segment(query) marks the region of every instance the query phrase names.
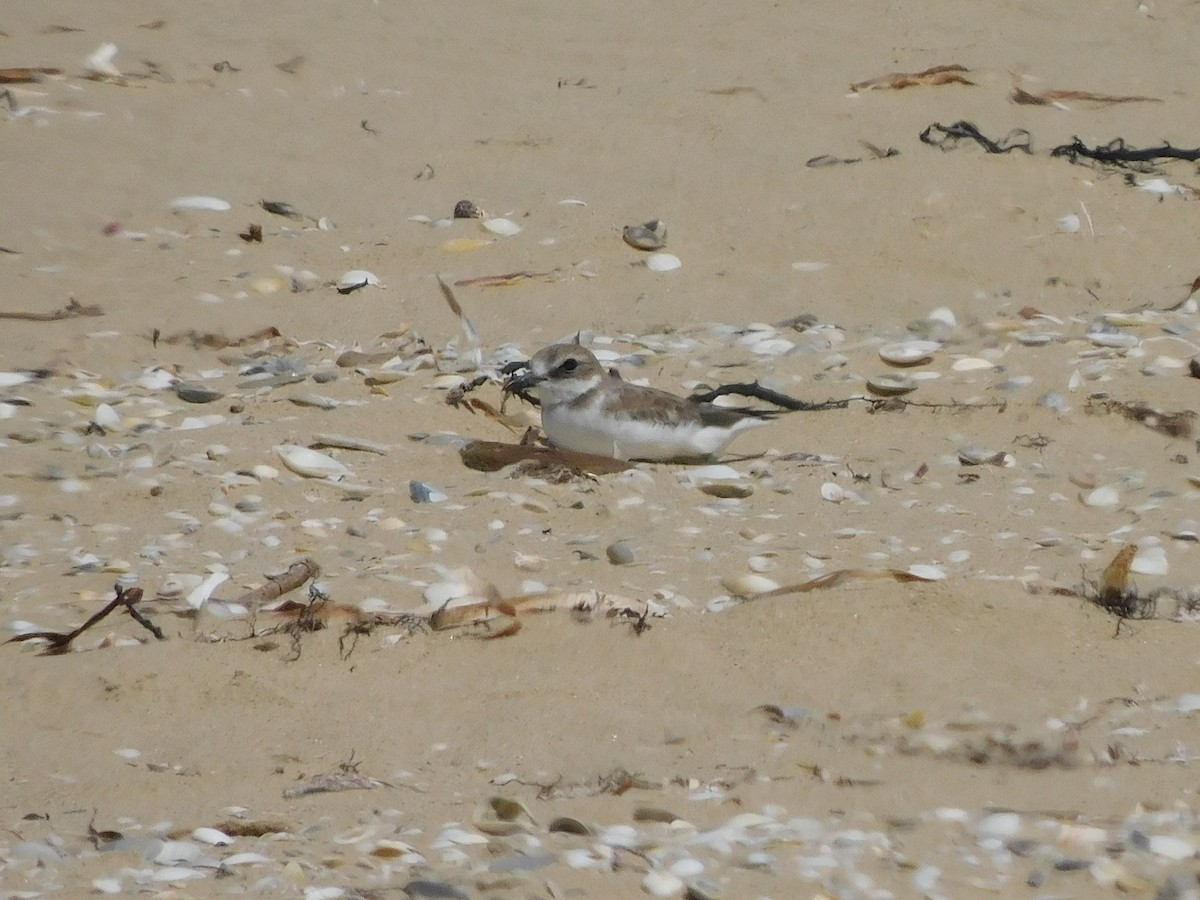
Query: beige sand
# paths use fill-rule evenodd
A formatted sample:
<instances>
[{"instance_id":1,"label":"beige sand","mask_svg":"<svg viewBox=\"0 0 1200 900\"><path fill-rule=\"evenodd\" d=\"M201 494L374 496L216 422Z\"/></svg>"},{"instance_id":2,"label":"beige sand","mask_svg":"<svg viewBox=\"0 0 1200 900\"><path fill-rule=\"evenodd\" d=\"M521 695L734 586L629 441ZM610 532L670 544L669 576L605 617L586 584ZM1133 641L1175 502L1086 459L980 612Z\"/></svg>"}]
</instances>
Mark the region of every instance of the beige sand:
<instances>
[{"instance_id":1,"label":"beige sand","mask_svg":"<svg viewBox=\"0 0 1200 900\"><path fill-rule=\"evenodd\" d=\"M572 870L564 855L596 839L544 832L556 815L598 826L631 824L638 806L661 807L703 829L748 812L888 836L891 846L812 879L793 858L841 852L795 842L771 847L772 861L697 851L726 897L871 896L852 870L905 897L921 864L938 866L940 895L1018 894L1031 870L1059 897L1153 891L1196 863L1149 851L1116 825L1145 809L1172 813L1143 827L1196 842L1195 720L1176 706L1197 684L1196 626L1167 619L1126 624L1048 586L1077 586L1129 542L1161 538L1171 570L1137 585L1189 587L1199 581L1195 545L1168 537L1195 510L1194 441L1085 409L1089 391L1182 411L1195 406L1186 370L1139 374L1159 354L1186 362L1194 348L1161 327L1195 328L1188 311L1131 330L1145 342L1072 393L1070 376L1095 364L1081 335L1100 313L1179 303L1195 276L1194 198L1140 192L1118 175L1047 156L1061 142L1195 145L1197 6L1160 0L1111 4L606 4L48 4L10 0L0 14L0 66L60 66L66 77L15 86L0 128L6 186L0 229L1 310L54 311L73 297L104 316L0 325L0 370L51 369L46 381L18 386L0 445L9 515L0 524L0 620L69 629L109 597L116 570L64 576L83 553L136 569L149 597L173 574L230 566L229 599L304 553L316 558L337 602L381 598L397 611L422 604L418 582L463 565L510 595L530 576L555 589L594 588L663 601L672 614L637 636L629 624L540 615L509 639L379 628L339 655L337 627L291 641L204 643L162 604L145 604L170 640L97 649L146 632L116 615L58 659L3 646L3 890L85 893L97 878L170 890L138 853L95 854L87 827L158 836L243 818L280 822L292 839L237 842L275 860L179 888L198 897L280 876L283 892L323 886L394 892L417 876L488 896L634 896L657 855L618 851L616 872ZM695 353L658 352L635 376L667 388L767 376L809 400L852 395L882 366L873 343L946 306L961 326L914 399L1008 404L974 411L835 412L791 417L739 440L738 452L766 453L770 474L742 504L718 506L663 465L594 482L543 485L465 470L451 447L408 442L406 434L444 430L495 440L513 439L497 422L445 406L428 370L374 392L351 370L329 384L239 394L233 352L150 340L191 330L237 337L271 325L301 345L278 349L326 370L338 353L407 326L438 348L462 337L434 282L523 271L556 273L510 287L457 290L488 351L510 342L526 353L579 329L615 336L677 329L701 342ZM167 430L81 435L94 411L62 397L92 381L143 398L133 380L157 364L193 379L217 369L224 401L191 409L166 392ZM374 496L360 502L292 477L222 491L220 473L271 463L273 446L328 431L387 443L389 455L340 454ZM470 824L477 803L497 793L525 802L552 864L509 882L478 867L528 846L508 837L456 861L431 845L447 822ZM871 581L705 613L729 576L766 551L782 584L843 567L941 565L949 577L934 585ZM710 339L705 323L772 323L803 313L840 328L841 345L774 359ZM917 140L926 125L962 119L998 138L1017 126L1031 131L1036 155L941 152ZM463 197L521 224L524 232L463 253L446 252L446 239L489 236L469 221L441 231L409 219L446 216ZM1011 808L1044 854L998 862L979 846L979 816ZM619 239L622 225L660 217L683 269L657 276ZM1028 90L1075 89L1158 97L1163 102L1033 108L1008 100L1015 74ZM1026 348L988 329L1030 305L1059 318L1069 342ZM976 84L848 93L851 82L956 62ZM389 787L285 800L284 790L347 761ZM210 504L232 502L259 493L267 513L238 536L216 528ZM112 40L126 84L85 80L85 57ZM965 444L1011 451L1015 465L963 471L953 456ZM317 274L312 291L259 293L279 265ZM337 225L327 231L264 213L259 200L281 200ZM369 855L375 840L394 837L418 849L425 868ZM361 267L385 283L342 297L325 283ZM230 212L171 212L171 198L195 194L227 199ZM416 506L407 497L410 477L444 488L451 503ZM1117 509L1086 507L1077 497L1105 483L1120 487ZM1108 829L1099 842L1034 826L1047 820ZM609 566L603 547L623 537L637 550L634 567ZM652 785L604 793L599 779L621 768ZM65 858L36 868L31 843L58 836ZM1005 371L953 372L952 359L989 354ZM328 412L287 402L301 390L326 394L344 404ZM810 710L796 728L770 722L762 704ZM200 431L174 431L182 417L217 412L226 422ZM1073 411L1058 416L1036 402L1049 389L1064 394ZM837 506L819 499L828 480L861 495ZM51 468L89 488L77 494L35 477ZM89 458L87 443L135 448L119 460ZM1120 847L1089 871L1054 871L1057 858L1095 860ZM533 575L513 567L515 551L547 560ZM865 161L820 169L804 163L823 154ZM1022 740L1059 753L1036 769ZM1165 169L1172 183L1196 181L1190 164ZM116 404L126 420L147 416L148 404ZM778 459L778 454L828 454L829 464ZM251 222L263 226L261 245L236 237ZM212 443L232 448L219 463L200 459ZM996 386L1017 374L1033 382L1009 393ZM859 142L900 151L876 161ZM189 534L172 511L200 520Z\"/></svg>"}]
</instances>

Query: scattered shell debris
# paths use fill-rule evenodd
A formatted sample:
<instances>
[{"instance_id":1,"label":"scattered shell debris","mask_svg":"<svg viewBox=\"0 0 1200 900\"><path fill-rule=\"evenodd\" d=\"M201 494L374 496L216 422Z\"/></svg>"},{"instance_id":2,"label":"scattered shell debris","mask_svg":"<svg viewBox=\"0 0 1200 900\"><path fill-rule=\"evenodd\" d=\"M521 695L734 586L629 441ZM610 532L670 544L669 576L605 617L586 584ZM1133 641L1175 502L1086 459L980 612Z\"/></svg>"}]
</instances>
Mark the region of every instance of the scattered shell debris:
<instances>
[{"instance_id":1,"label":"scattered shell debris","mask_svg":"<svg viewBox=\"0 0 1200 900\"><path fill-rule=\"evenodd\" d=\"M811 429L807 412L783 415L739 446L746 454L701 467L606 462L520 446L538 411L499 394L504 370L544 342L524 332L481 336L459 308L460 336L436 344L424 337L442 326L397 316L376 339L353 345L338 334L173 330L148 322L143 333L119 333L104 323L106 300L0 313L22 327L73 319L79 345L48 363L6 359L0 376L0 574L9 667L54 665L34 655L135 653L162 641L247 641L264 652L302 654L311 633L333 628L352 647L399 654L410 641L520 639L536 612L613 625L614 639L681 625L681 619L750 613L753 607L848 597L869 620L873 595L860 582L888 578L916 597L951 592L972 603L971 585L998 580L1049 602L1112 612L1116 632L1130 619L1199 621L1194 404L1184 392L1198 374L1195 300L1107 313L1086 301L944 299L920 321L850 328L803 311L777 324L747 320L580 335L607 367L679 394L704 393L717 383L755 383L794 396L848 401ZM1081 811L940 807L911 810L901 819L837 805L790 810L769 798L778 779L852 791L872 785L873 771L786 756L802 732L918 762L1084 774L1090 789L1122 765L1190 767L1200 693L1175 694L1062 711L1032 735L974 709L956 720L899 709L856 722L801 697L761 698L738 730L780 769L578 774L485 766L463 780L459 821L414 822L399 808L406 790L422 790L420 773L296 770L269 812L237 808L224 818L91 822L90 809L54 817L23 809L0 837L4 887L19 896L215 890L307 896L567 894L547 886L559 872L612 878L612 892L678 898L782 895L802 880L808 893L847 897L997 895L1019 888L1089 897L1104 889L1140 896L1194 895L1200 819L1185 803L1131 808L1123 817L1097 821ZM112 252L166 253L227 237L228 268L220 279L190 285L184 300L203 313L319 298L354 316L355 306L422 289L402 281L386 253L347 237L338 264L285 249L301 239L339 240L329 219L281 202L234 195L222 183L178 185L211 194L155 195L158 221L98 222ZM428 215L408 209L455 284L492 286L491 295L612 276L592 259L557 257L545 207L491 216L472 200ZM623 228L622 252L608 224L603 245L657 274L681 269L659 219ZM108 760L143 776L190 775L184 767L116 737ZM144 520L131 527L78 512L87 497L153 497ZM970 83L957 65L872 78L852 90ZM1079 245L1102 234L1087 209L1048 213L1056 245ZM105 42L82 61L93 88L118 92L117 45ZM865 448L840 441L836 416L875 417L866 431L887 435ZM325 795L348 790L372 792L333 829ZM138 348L118 364L92 362L88 344L120 339ZM1191 189L1161 177L1131 179L1156 197L1191 196ZM813 273L814 285L844 267L842 259L790 262L792 272ZM594 820L571 806L579 796L613 795L604 817ZM507 246L527 251L518 264L467 268ZM1058 363L1058 375L1038 382L1031 361ZM914 844L941 848L930 859L913 860ZM321 574L314 561L291 562L299 551L330 567ZM1068 420L1084 438L1064 440Z\"/></svg>"}]
</instances>

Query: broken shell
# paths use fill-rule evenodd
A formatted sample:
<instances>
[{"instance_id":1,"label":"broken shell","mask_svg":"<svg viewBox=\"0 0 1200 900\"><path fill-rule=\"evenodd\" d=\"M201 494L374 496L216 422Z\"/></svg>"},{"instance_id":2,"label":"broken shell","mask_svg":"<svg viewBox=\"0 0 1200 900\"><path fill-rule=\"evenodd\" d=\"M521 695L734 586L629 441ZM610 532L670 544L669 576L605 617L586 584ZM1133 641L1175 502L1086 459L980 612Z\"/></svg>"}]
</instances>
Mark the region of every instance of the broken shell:
<instances>
[{"instance_id":1,"label":"broken shell","mask_svg":"<svg viewBox=\"0 0 1200 900\"><path fill-rule=\"evenodd\" d=\"M286 279L280 276L262 276L252 280L250 284L251 289L256 293L262 295L269 295L277 293L285 289L290 289L292 283L290 279Z\"/></svg>"},{"instance_id":2,"label":"broken shell","mask_svg":"<svg viewBox=\"0 0 1200 900\"><path fill-rule=\"evenodd\" d=\"M820 493L823 499L830 502L839 503L847 497L845 489L835 482L826 482L821 485Z\"/></svg>"},{"instance_id":3,"label":"broken shell","mask_svg":"<svg viewBox=\"0 0 1200 900\"><path fill-rule=\"evenodd\" d=\"M1130 571L1137 574L1160 576L1168 574L1169 570L1169 562L1166 555L1165 548L1158 544L1139 548L1130 564Z\"/></svg>"},{"instance_id":4,"label":"broken shell","mask_svg":"<svg viewBox=\"0 0 1200 900\"><path fill-rule=\"evenodd\" d=\"M681 893L685 888L685 883L677 876L669 872L653 870L644 875L641 886L644 891L654 897L671 897Z\"/></svg>"},{"instance_id":5,"label":"broken shell","mask_svg":"<svg viewBox=\"0 0 1200 900\"><path fill-rule=\"evenodd\" d=\"M345 294L366 286L384 287L379 278L372 272L365 270L349 270L340 276L336 283L337 290L341 293Z\"/></svg>"},{"instance_id":6,"label":"broken shell","mask_svg":"<svg viewBox=\"0 0 1200 900\"><path fill-rule=\"evenodd\" d=\"M86 58L85 66L90 75L118 79L123 78L122 74L113 62L118 52L118 48L114 43L105 42Z\"/></svg>"},{"instance_id":7,"label":"broken shell","mask_svg":"<svg viewBox=\"0 0 1200 900\"><path fill-rule=\"evenodd\" d=\"M192 832L191 837L197 841L215 846L227 846L233 843L233 838L229 835L215 828L207 827L198 827Z\"/></svg>"},{"instance_id":8,"label":"broken shell","mask_svg":"<svg viewBox=\"0 0 1200 900\"><path fill-rule=\"evenodd\" d=\"M502 236L514 236L522 231L521 226L509 219L505 218L493 218L482 222L483 228L492 233Z\"/></svg>"},{"instance_id":9,"label":"broken shell","mask_svg":"<svg viewBox=\"0 0 1200 900\"><path fill-rule=\"evenodd\" d=\"M444 241L439 248L446 252L455 253L463 252L489 245L491 241L482 239L461 237Z\"/></svg>"},{"instance_id":10,"label":"broken shell","mask_svg":"<svg viewBox=\"0 0 1200 900\"><path fill-rule=\"evenodd\" d=\"M121 417L112 406L107 403L99 403L95 410L93 421L95 425L104 430L116 430L122 428L122 421Z\"/></svg>"},{"instance_id":11,"label":"broken shell","mask_svg":"<svg viewBox=\"0 0 1200 900\"><path fill-rule=\"evenodd\" d=\"M914 564L908 567L908 573L918 578L928 581L936 581L945 579L946 575L945 571L939 566L927 564Z\"/></svg>"},{"instance_id":12,"label":"broken shell","mask_svg":"<svg viewBox=\"0 0 1200 900\"><path fill-rule=\"evenodd\" d=\"M1170 835L1151 835L1147 841L1147 849L1151 852L1170 860L1180 861L1195 858L1197 851L1197 847L1186 839Z\"/></svg>"},{"instance_id":13,"label":"broken shell","mask_svg":"<svg viewBox=\"0 0 1200 900\"><path fill-rule=\"evenodd\" d=\"M961 372L996 369L996 364L988 360L977 357L966 357L955 360L951 367L952 371Z\"/></svg>"},{"instance_id":14,"label":"broken shell","mask_svg":"<svg viewBox=\"0 0 1200 900\"><path fill-rule=\"evenodd\" d=\"M885 373L868 378L866 383L868 390L873 394L883 397L904 395L915 390L917 386L916 382L906 375Z\"/></svg>"},{"instance_id":15,"label":"broken shell","mask_svg":"<svg viewBox=\"0 0 1200 900\"><path fill-rule=\"evenodd\" d=\"M881 346L878 352L881 359L888 364L901 367L906 367L920 365L930 362L934 353L941 349L941 344L935 341L917 340L908 340Z\"/></svg>"},{"instance_id":16,"label":"broken shell","mask_svg":"<svg viewBox=\"0 0 1200 900\"><path fill-rule=\"evenodd\" d=\"M1046 346L1059 338L1059 334L1055 332L1020 332L1015 335L1015 340L1019 343L1025 346Z\"/></svg>"},{"instance_id":17,"label":"broken shell","mask_svg":"<svg viewBox=\"0 0 1200 900\"><path fill-rule=\"evenodd\" d=\"M591 829L579 820L569 817L557 817L550 822L547 827L547 831L553 833L562 833L582 835L592 835Z\"/></svg>"},{"instance_id":18,"label":"broken shell","mask_svg":"<svg viewBox=\"0 0 1200 900\"><path fill-rule=\"evenodd\" d=\"M529 554L519 551L515 551L513 561L516 568L523 571L532 572L537 572L543 570L546 564L547 560L543 557L533 554Z\"/></svg>"},{"instance_id":19,"label":"broken shell","mask_svg":"<svg viewBox=\"0 0 1200 900\"><path fill-rule=\"evenodd\" d=\"M217 587L229 579L229 574L222 572L216 572L211 574L199 585L188 594L184 601L193 609L199 609L211 596Z\"/></svg>"},{"instance_id":20,"label":"broken shell","mask_svg":"<svg viewBox=\"0 0 1200 900\"><path fill-rule=\"evenodd\" d=\"M420 504L427 503L439 503L447 500L448 496L445 492L433 485L417 480L410 480L409 487L410 498L416 503Z\"/></svg>"},{"instance_id":21,"label":"broken shell","mask_svg":"<svg viewBox=\"0 0 1200 900\"><path fill-rule=\"evenodd\" d=\"M654 272L666 272L675 270L680 268L682 264L680 259L675 255L668 253L655 253L645 259L645 264L648 269Z\"/></svg>"},{"instance_id":22,"label":"broken shell","mask_svg":"<svg viewBox=\"0 0 1200 900\"><path fill-rule=\"evenodd\" d=\"M1118 330L1106 324L1102 324L1089 330L1087 334L1087 340L1095 346L1118 349L1129 349L1140 343L1140 339L1136 335Z\"/></svg>"},{"instance_id":23,"label":"broken shell","mask_svg":"<svg viewBox=\"0 0 1200 900\"><path fill-rule=\"evenodd\" d=\"M720 583L724 589L734 596L746 598L769 592L778 589L778 583L759 574L743 573L722 578Z\"/></svg>"},{"instance_id":24,"label":"broken shell","mask_svg":"<svg viewBox=\"0 0 1200 900\"><path fill-rule=\"evenodd\" d=\"M466 218L484 218L486 213L476 204L472 201L468 200L461 200L456 203L453 212L453 218L459 219Z\"/></svg>"},{"instance_id":25,"label":"broken shell","mask_svg":"<svg viewBox=\"0 0 1200 900\"><path fill-rule=\"evenodd\" d=\"M499 796L492 796L481 802L474 812L472 824L479 830L489 835L504 836L532 831L538 825L527 808L518 801Z\"/></svg>"},{"instance_id":26,"label":"broken shell","mask_svg":"<svg viewBox=\"0 0 1200 900\"><path fill-rule=\"evenodd\" d=\"M171 209L175 211L193 210L208 211L227 211L231 209L231 203L216 197L195 195L178 197L171 201Z\"/></svg>"},{"instance_id":27,"label":"broken shell","mask_svg":"<svg viewBox=\"0 0 1200 900\"><path fill-rule=\"evenodd\" d=\"M698 485L700 491L708 495L722 499L741 499L751 496L754 490L753 484L747 483L734 483L727 481L704 482Z\"/></svg>"},{"instance_id":28,"label":"broken shell","mask_svg":"<svg viewBox=\"0 0 1200 900\"><path fill-rule=\"evenodd\" d=\"M1116 487L1112 485L1106 485L1095 488L1082 499L1084 504L1091 507L1102 508L1113 508L1117 506L1119 502L1119 493Z\"/></svg>"},{"instance_id":29,"label":"broken shell","mask_svg":"<svg viewBox=\"0 0 1200 900\"><path fill-rule=\"evenodd\" d=\"M269 213L299 221L304 218L302 213L293 205L284 201L278 201L262 200L260 203L261 208Z\"/></svg>"},{"instance_id":30,"label":"broken shell","mask_svg":"<svg viewBox=\"0 0 1200 900\"><path fill-rule=\"evenodd\" d=\"M1081 221L1078 215L1071 213L1059 218L1056 223L1058 231L1064 233L1074 233L1079 231L1081 226Z\"/></svg>"},{"instance_id":31,"label":"broken shell","mask_svg":"<svg viewBox=\"0 0 1200 900\"><path fill-rule=\"evenodd\" d=\"M960 463L965 466L991 465L1005 467L1011 467L1014 463L1013 457L1004 451L994 451L975 446L966 446L956 451Z\"/></svg>"},{"instance_id":32,"label":"broken shell","mask_svg":"<svg viewBox=\"0 0 1200 900\"><path fill-rule=\"evenodd\" d=\"M220 399L224 396L221 392L200 386L181 382L175 386L175 393L179 399L189 403L200 404L210 403Z\"/></svg>"},{"instance_id":33,"label":"broken shell","mask_svg":"<svg viewBox=\"0 0 1200 900\"><path fill-rule=\"evenodd\" d=\"M0 372L0 388L5 388L12 387L29 382L32 378L29 374L21 372Z\"/></svg>"},{"instance_id":34,"label":"broken shell","mask_svg":"<svg viewBox=\"0 0 1200 900\"><path fill-rule=\"evenodd\" d=\"M666 244L667 228L661 220L656 219L648 221L641 225L635 225L627 226L623 229L622 236L625 242L636 249L650 251L661 250Z\"/></svg>"},{"instance_id":35,"label":"broken shell","mask_svg":"<svg viewBox=\"0 0 1200 900\"><path fill-rule=\"evenodd\" d=\"M350 470L339 461L330 456L300 445L284 444L274 448L281 461L290 470L305 477L335 479L350 475Z\"/></svg>"}]
</instances>

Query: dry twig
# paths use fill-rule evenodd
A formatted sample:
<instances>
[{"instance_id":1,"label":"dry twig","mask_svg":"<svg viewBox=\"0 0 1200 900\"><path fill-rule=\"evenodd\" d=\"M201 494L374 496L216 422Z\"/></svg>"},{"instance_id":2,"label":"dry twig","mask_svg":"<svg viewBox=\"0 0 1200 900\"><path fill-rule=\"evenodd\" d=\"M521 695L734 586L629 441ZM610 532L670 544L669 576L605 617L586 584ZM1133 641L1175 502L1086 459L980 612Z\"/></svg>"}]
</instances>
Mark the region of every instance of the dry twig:
<instances>
[{"instance_id":1,"label":"dry twig","mask_svg":"<svg viewBox=\"0 0 1200 900\"><path fill-rule=\"evenodd\" d=\"M20 311L0 311L0 319L35 321L46 322L81 317L97 317L105 314L102 308L98 305L82 305L75 298L71 298L66 306L48 313L39 313Z\"/></svg>"}]
</instances>

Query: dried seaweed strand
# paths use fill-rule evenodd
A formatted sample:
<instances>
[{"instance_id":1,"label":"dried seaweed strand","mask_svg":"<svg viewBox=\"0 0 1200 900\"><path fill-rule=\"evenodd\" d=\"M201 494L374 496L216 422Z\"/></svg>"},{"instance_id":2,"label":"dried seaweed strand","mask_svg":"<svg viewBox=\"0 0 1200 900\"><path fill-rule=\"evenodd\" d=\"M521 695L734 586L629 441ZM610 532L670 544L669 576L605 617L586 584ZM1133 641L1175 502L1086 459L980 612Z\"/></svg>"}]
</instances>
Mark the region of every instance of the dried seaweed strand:
<instances>
[{"instance_id":1,"label":"dried seaweed strand","mask_svg":"<svg viewBox=\"0 0 1200 900\"><path fill-rule=\"evenodd\" d=\"M1076 90L1059 90L1053 89L1034 94L1015 86L1010 99L1019 104L1026 105L1056 105L1062 101L1071 100L1096 103L1104 105L1137 102L1163 102L1160 98L1137 95L1112 95Z\"/></svg>"},{"instance_id":2,"label":"dried seaweed strand","mask_svg":"<svg viewBox=\"0 0 1200 900\"><path fill-rule=\"evenodd\" d=\"M159 640L166 640L165 634L140 612L134 609L134 605L141 600L143 593L141 587L123 588L119 584L114 587L115 597L103 608L71 632L29 632L10 639L5 643L23 642L40 639L48 641L49 645L39 655L44 656L65 654L74 639L103 619L120 606L125 606L136 621L148 630Z\"/></svg>"},{"instance_id":3,"label":"dried seaweed strand","mask_svg":"<svg viewBox=\"0 0 1200 900\"><path fill-rule=\"evenodd\" d=\"M222 349L242 346L282 337L280 330L272 325L240 337L230 338L216 332L200 332L193 329L164 336L155 329L154 343L165 343L169 344L188 343L195 349L205 348L214 349Z\"/></svg>"},{"instance_id":4,"label":"dried seaweed strand","mask_svg":"<svg viewBox=\"0 0 1200 900\"><path fill-rule=\"evenodd\" d=\"M1084 144L1080 138L1075 137L1071 143L1058 146L1050 151L1051 157L1063 157L1074 163L1083 158L1104 164L1128 167L1138 164L1152 164L1164 159L1175 159L1193 162L1200 161L1200 148L1192 149L1177 148L1166 142L1156 147L1138 148L1129 146L1123 138L1117 138L1107 144L1090 147Z\"/></svg>"},{"instance_id":5,"label":"dried seaweed strand","mask_svg":"<svg viewBox=\"0 0 1200 900\"><path fill-rule=\"evenodd\" d=\"M851 84L850 91L855 92L877 89L902 89L913 86L936 86L948 84L961 84L972 86L976 83L969 80L962 74L971 71L967 68L957 64L935 66L916 73L890 73L874 78Z\"/></svg>"},{"instance_id":6,"label":"dried seaweed strand","mask_svg":"<svg viewBox=\"0 0 1200 900\"><path fill-rule=\"evenodd\" d=\"M878 570L870 569L851 568L834 571L802 583L782 586L773 590L753 595L750 599L760 599L808 592L836 587L854 580L893 580L901 583L928 582L935 580L903 570L893 569Z\"/></svg>"},{"instance_id":7,"label":"dried seaweed strand","mask_svg":"<svg viewBox=\"0 0 1200 900\"><path fill-rule=\"evenodd\" d=\"M1119 412L1128 420L1141 424L1169 437L1182 438L1190 438L1194 433L1196 418L1196 413L1190 409L1177 412L1164 412L1139 402L1131 402L1108 399L1106 400L1090 400L1085 408L1088 413L1102 413Z\"/></svg>"},{"instance_id":8,"label":"dried seaweed strand","mask_svg":"<svg viewBox=\"0 0 1200 900\"><path fill-rule=\"evenodd\" d=\"M956 148L962 140L971 140L982 146L988 153L1003 154L1017 149L1027 154L1032 154L1030 133L1024 129L1014 129L998 142L984 136L972 122L960 120L947 126L939 123L933 123L920 133L919 139L924 143L946 151Z\"/></svg>"},{"instance_id":9,"label":"dried seaweed strand","mask_svg":"<svg viewBox=\"0 0 1200 900\"><path fill-rule=\"evenodd\" d=\"M758 382L724 385L704 393L690 395L687 400L698 403L709 403L719 397L731 394L748 397L770 403L788 411L818 411L847 408L852 400L829 400L817 403L799 400L761 386Z\"/></svg>"}]
</instances>

